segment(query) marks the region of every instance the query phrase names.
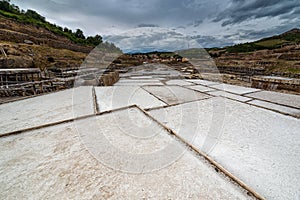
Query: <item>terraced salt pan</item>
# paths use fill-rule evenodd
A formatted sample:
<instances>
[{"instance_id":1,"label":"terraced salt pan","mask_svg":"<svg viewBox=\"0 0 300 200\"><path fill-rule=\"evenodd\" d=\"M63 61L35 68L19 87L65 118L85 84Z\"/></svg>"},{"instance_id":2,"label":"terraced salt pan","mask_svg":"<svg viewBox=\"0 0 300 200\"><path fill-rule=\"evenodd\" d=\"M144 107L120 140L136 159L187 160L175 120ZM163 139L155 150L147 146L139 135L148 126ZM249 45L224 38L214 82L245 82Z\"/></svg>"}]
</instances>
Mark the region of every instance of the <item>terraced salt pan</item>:
<instances>
[{"instance_id":1,"label":"terraced salt pan","mask_svg":"<svg viewBox=\"0 0 300 200\"><path fill-rule=\"evenodd\" d=\"M300 161L299 152L300 154L299 136L300 124L298 119L235 101L225 99L220 97L210 99L149 111L152 116L176 132L187 141L206 153L223 166L229 171L267 199L276 199L274 200L288 199L293 200L299 198L300 173L300 169L299 165Z\"/></svg>"},{"instance_id":2,"label":"terraced salt pan","mask_svg":"<svg viewBox=\"0 0 300 200\"><path fill-rule=\"evenodd\" d=\"M227 84L220 84L218 85L213 85L210 87L217 89L222 90L233 93L238 94L240 95L249 93L254 92L260 91L260 89L251 88L239 86Z\"/></svg>"},{"instance_id":3,"label":"terraced salt pan","mask_svg":"<svg viewBox=\"0 0 300 200\"><path fill-rule=\"evenodd\" d=\"M212 91L207 93L214 96L220 96L225 97L236 100L244 102L251 100L251 98L246 97L238 95L237 95L230 93L222 91Z\"/></svg>"},{"instance_id":4,"label":"terraced salt pan","mask_svg":"<svg viewBox=\"0 0 300 200\"><path fill-rule=\"evenodd\" d=\"M269 109L281 112L282 113L288 114L293 116L300 117L300 109L297 109L284 106L272 103L271 103L264 101L258 100L254 100L247 103L254 105L255 105Z\"/></svg>"},{"instance_id":5,"label":"terraced salt pan","mask_svg":"<svg viewBox=\"0 0 300 200\"><path fill-rule=\"evenodd\" d=\"M154 77L150 76L131 76L130 79L151 79Z\"/></svg>"},{"instance_id":6,"label":"terraced salt pan","mask_svg":"<svg viewBox=\"0 0 300 200\"><path fill-rule=\"evenodd\" d=\"M197 100L209 98L211 96L204 94L200 93L186 88L178 86L144 86L143 88L164 102L170 105L174 104L187 102Z\"/></svg>"},{"instance_id":7,"label":"terraced salt pan","mask_svg":"<svg viewBox=\"0 0 300 200\"><path fill-rule=\"evenodd\" d=\"M147 92L143 89L139 87L135 86L112 86L110 87L95 87L96 96L97 98L97 102L99 107L99 111L102 112L119 108L126 107L132 105L137 105L144 109L159 107L167 105L155 97Z\"/></svg>"},{"instance_id":8,"label":"terraced salt pan","mask_svg":"<svg viewBox=\"0 0 300 200\"><path fill-rule=\"evenodd\" d=\"M215 85L219 85L221 83L206 80L192 79L190 80L186 80L189 82L196 83L194 84L199 84L207 86Z\"/></svg>"},{"instance_id":9,"label":"terraced salt pan","mask_svg":"<svg viewBox=\"0 0 300 200\"><path fill-rule=\"evenodd\" d=\"M298 108L300 109L300 95L286 94L277 92L267 91L263 91L255 93L246 95L246 96L268 101L276 103L293 107Z\"/></svg>"},{"instance_id":10,"label":"terraced salt pan","mask_svg":"<svg viewBox=\"0 0 300 200\"><path fill-rule=\"evenodd\" d=\"M184 86L193 85L193 83L183 80L168 80L170 81L166 81L166 85L175 85Z\"/></svg>"},{"instance_id":11,"label":"terraced salt pan","mask_svg":"<svg viewBox=\"0 0 300 200\"><path fill-rule=\"evenodd\" d=\"M153 85L164 85L163 83L158 80L152 79L135 79L137 80L133 79L123 79L119 80L116 84L113 85L116 86L136 86Z\"/></svg>"},{"instance_id":12,"label":"terraced salt pan","mask_svg":"<svg viewBox=\"0 0 300 200\"><path fill-rule=\"evenodd\" d=\"M187 86L185 87L191 89L201 92L207 92L214 91L216 90L205 86L199 85L194 85L192 86Z\"/></svg>"},{"instance_id":13,"label":"terraced salt pan","mask_svg":"<svg viewBox=\"0 0 300 200\"><path fill-rule=\"evenodd\" d=\"M173 140L164 129L135 109L131 109L79 121L74 124L63 124L8 137L0 138L1 153L0 158L0 193L3 199L166 199L251 199L244 191L219 174L202 159L197 157L188 150L171 164L150 173L125 173L109 166L105 166L101 160L97 160L90 150L82 143L82 139L89 144L98 145L97 142L101 142L100 134L104 134L110 142L110 148L114 147L125 153L130 152L134 155L152 154L160 148ZM138 127L131 128L132 122L128 117L128 112L134 111L131 116L139 122L151 125L144 129L150 135L152 131L157 134L147 139L143 138L143 147L146 146L143 152L139 150L141 143L135 142L136 138L131 136L141 136ZM129 123L127 130L131 130L130 135L126 135L118 125ZM174 148L182 149L181 143L174 141ZM172 154L162 154L162 159L169 159ZM115 154L107 159L116 159ZM116 118L120 119L119 123L114 123ZM89 141L84 137L91 136Z\"/></svg>"},{"instance_id":14,"label":"terraced salt pan","mask_svg":"<svg viewBox=\"0 0 300 200\"><path fill-rule=\"evenodd\" d=\"M5 104L0 105L0 135L6 133L51 123L86 115L95 113L94 112L92 91L92 87L80 87L50 94L32 98Z\"/></svg>"},{"instance_id":15,"label":"terraced salt pan","mask_svg":"<svg viewBox=\"0 0 300 200\"><path fill-rule=\"evenodd\" d=\"M128 83L143 82L147 83L151 82L149 83L156 82L160 82L158 80L148 79L144 79L146 78L142 79L137 79L139 80L131 79L120 79L119 82L122 83Z\"/></svg>"}]
</instances>

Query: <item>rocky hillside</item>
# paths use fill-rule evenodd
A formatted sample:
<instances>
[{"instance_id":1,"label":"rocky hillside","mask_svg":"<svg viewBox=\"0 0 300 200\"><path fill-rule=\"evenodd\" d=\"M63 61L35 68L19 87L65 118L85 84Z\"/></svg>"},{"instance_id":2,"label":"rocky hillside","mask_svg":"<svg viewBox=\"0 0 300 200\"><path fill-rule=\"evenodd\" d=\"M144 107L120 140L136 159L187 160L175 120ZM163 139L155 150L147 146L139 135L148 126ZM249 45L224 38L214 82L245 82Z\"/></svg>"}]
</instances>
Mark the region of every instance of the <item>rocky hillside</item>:
<instances>
[{"instance_id":1,"label":"rocky hillside","mask_svg":"<svg viewBox=\"0 0 300 200\"><path fill-rule=\"evenodd\" d=\"M93 47L86 46L73 43L68 38L53 33L49 31L44 28L41 28L37 26L22 23L0 16L0 40L5 41L19 43L23 43L29 40L30 41L37 45L42 45L55 48L62 49L67 49L72 51L81 52L87 53L91 51Z\"/></svg>"},{"instance_id":2,"label":"rocky hillside","mask_svg":"<svg viewBox=\"0 0 300 200\"><path fill-rule=\"evenodd\" d=\"M58 49L47 46L41 45L31 45L23 43L19 43L3 41L0 41L0 46L4 51L6 55L1 54L0 59L0 68L39 68L42 70L53 67L61 68L68 67L75 67L73 68L79 67L82 62L86 56L86 53L72 51L67 49Z\"/></svg>"},{"instance_id":3,"label":"rocky hillside","mask_svg":"<svg viewBox=\"0 0 300 200\"><path fill-rule=\"evenodd\" d=\"M102 42L102 37L98 35L85 37L83 33L80 29L73 31L67 28L68 27L63 28L57 25L47 22L45 18L32 10L22 11L16 6L8 2L10 1L0 1L0 68L39 68L42 70L52 68L79 68L81 64L89 52L97 46L102 50L106 50L114 52L120 52L120 50L111 43Z\"/></svg>"},{"instance_id":4,"label":"rocky hillside","mask_svg":"<svg viewBox=\"0 0 300 200\"><path fill-rule=\"evenodd\" d=\"M60 67L79 67L84 58L86 57L87 53L93 49L93 47L79 45L72 42L68 39L62 36L56 35L48 30L31 25L25 24L0 16L0 47L2 50L0 54L0 68L29 68L34 67L42 69L53 66Z\"/></svg>"},{"instance_id":5,"label":"rocky hillside","mask_svg":"<svg viewBox=\"0 0 300 200\"><path fill-rule=\"evenodd\" d=\"M65 37L53 33L47 29L28 24L24 24L15 20L4 17L0 15L0 50L4 49L4 53L0 51L0 68L29 68L33 67L42 69L55 67L60 68L68 67L73 68L78 68L89 52L96 47L76 44ZM109 45L104 43L104 46Z\"/></svg>"},{"instance_id":6,"label":"rocky hillside","mask_svg":"<svg viewBox=\"0 0 300 200\"><path fill-rule=\"evenodd\" d=\"M224 70L228 72L236 70L251 69L255 71L270 75L274 74L275 75L293 77L300 77L300 29L293 29L289 31L282 34L267 38L262 39L258 41L221 48L208 49L209 54L213 57L216 64L220 69Z\"/></svg>"}]
</instances>

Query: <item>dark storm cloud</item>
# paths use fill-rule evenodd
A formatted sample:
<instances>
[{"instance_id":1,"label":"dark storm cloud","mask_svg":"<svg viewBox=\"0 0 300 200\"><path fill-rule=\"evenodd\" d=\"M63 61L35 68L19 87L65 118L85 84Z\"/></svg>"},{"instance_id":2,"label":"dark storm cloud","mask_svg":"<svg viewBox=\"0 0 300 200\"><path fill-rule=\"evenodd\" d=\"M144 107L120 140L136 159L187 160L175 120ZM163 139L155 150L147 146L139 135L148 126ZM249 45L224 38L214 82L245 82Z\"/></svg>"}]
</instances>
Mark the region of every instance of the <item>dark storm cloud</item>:
<instances>
[{"instance_id":1,"label":"dark storm cloud","mask_svg":"<svg viewBox=\"0 0 300 200\"><path fill-rule=\"evenodd\" d=\"M232 0L231 5L229 8L219 14L213 21L216 22L223 21L222 26L230 25L240 23L247 20L256 19L264 17L279 17L281 16L287 18L293 16L299 18L299 15L295 16L294 13L299 12L300 2L299 0L284 0L286 1L278 0L246 0L248 1L242 0Z\"/></svg>"},{"instance_id":2,"label":"dark storm cloud","mask_svg":"<svg viewBox=\"0 0 300 200\"><path fill-rule=\"evenodd\" d=\"M12 2L22 5L22 7L29 7L34 8L49 16L54 16L58 14L63 16L65 15L72 16L76 19L80 20L80 15L94 17L96 16L108 21L112 23L121 23L128 26L136 27L140 24L154 24L160 26L183 26L189 23L195 23L195 25L200 24L205 18L210 17L212 13L216 13L219 8L224 3L217 3L213 1L205 0L200 1L194 0L153 0L149 1L141 0L89 0L85 1L71 0L43 0L43 4L40 0L33 0L21 1L15 0Z\"/></svg>"},{"instance_id":3,"label":"dark storm cloud","mask_svg":"<svg viewBox=\"0 0 300 200\"><path fill-rule=\"evenodd\" d=\"M166 29L160 28L142 27L144 28L136 28L124 33L122 36L105 36L105 39L114 43L123 49L124 52L141 51L152 51L156 50L165 51L175 51L181 49L185 49L189 47L201 47L195 40L193 40L189 37L177 32Z\"/></svg>"},{"instance_id":4,"label":"dark storm cloud","mask_svg":"<svg viewBox=\"0 0 300 200\"><path fill-rule=\"evenodd\" d=\"M240 37L241 39L258 40L258 39L272 36L281 34L294 28L298 28L293 25L295 24L289 23L281 25L272 27L272 28L260 30L237 30L238 33L239 31Z\"/></svg>"},{"instance_id":5,"label":"dark storm cloud","mask_svg":"<svg viewBox=\"0 0 300 200\"><path fill-rule=\"evenodd\" d=\"M154 24L139 24L138 26L139 28L144 27L160 27L158 25Z\"/></svg>"},{"instance_id":6,"label":"dark storm cloud","mask_svg":"<svg viewBox=\"0 0 300 200\"><path fill-rule=\"evenodd\" d=\"M203 20L201 19L197 20L195 20L193 24L194 27L198 27L199 25L203 23Z\"/></svg>"},{"instance_id":7,"label":"dark storm cloud","mask_svg":"<svg viewBox=\"0 0 300 200\"><path fill-rule=\"evenodd\" d=\"M225 40L227 39L224 37L222 37L218 38L213 36L209 36L197 35L198 36L193 36L192 39L194 39L202 46L208 48L217 47L221 47L228 46L234 44L230 39Z\"/></svg>"},{"instance_id":8,"label":"dark storm cloud","mask_svg":"<svg viewBox=\"0 0 300 200\"><path fill-rule=\"evenodd\" d=\"M298 19L300 22L300 16L299 18L300 14L300 6L298 6L294 8L292 12L284 14L279 17L282 19Z\"/></svg>"},{"instance_id":9,"label":"dark storm cloud","mask_svg":"<svg viewBox=\"0 0 300 200\"><path fill-rule=\"evenodd\" d=\"M119 43L128 51L135 46L155 46L165 48L168 44L172 50L176 48L176 40L181 41L176 34L179 32L195 38L203 47L224 46L235 43L251 41L287 31L292 28L299 26L300 22L300 0L187 0L88 0L84 1L72 0L12 0L12 3L18 5L22 9L32 9L37 11L44 16L51 22L59 25L68 27L74 30L78 28L82 29L86 35L90 35L101 34L104 38L109 38L111 42ZM165 28L174 32L160 31L137 35L133 32L126 32L138 27L158 29ZM142 40L148 40L152 42L146 43ZM178 48L183 45L178 43ZM133 36L134 40L129 39Z\"/></svg>"}]
</instances>

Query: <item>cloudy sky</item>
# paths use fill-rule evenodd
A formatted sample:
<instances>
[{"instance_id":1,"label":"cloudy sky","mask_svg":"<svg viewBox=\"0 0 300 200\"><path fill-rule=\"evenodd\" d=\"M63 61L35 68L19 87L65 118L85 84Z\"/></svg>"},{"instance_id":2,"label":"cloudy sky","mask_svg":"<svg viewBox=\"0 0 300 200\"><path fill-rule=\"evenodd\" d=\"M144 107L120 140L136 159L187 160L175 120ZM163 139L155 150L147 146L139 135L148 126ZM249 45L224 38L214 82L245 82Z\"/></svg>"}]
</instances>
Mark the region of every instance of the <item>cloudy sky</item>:
<instances>
[{"instance_id":1,"label":"cloudy sky","mask_svg":"<svg viewBox=\"0 0 300 200\"><path fill-rule=\"evenodd\" d=\"M47 18L48 21L73 29L80 28L88 35L100 34L107 40L115 43L126 52L130 51L148 49L168 50L172 51L178 49L194 46L196 41L203 47L223 46L251 41L287 31L293 28L300 28L300 0L87 0L83 1L73 0L12 0L13 3L24 9L34 9Z\"/></svg>"}]
</instances>

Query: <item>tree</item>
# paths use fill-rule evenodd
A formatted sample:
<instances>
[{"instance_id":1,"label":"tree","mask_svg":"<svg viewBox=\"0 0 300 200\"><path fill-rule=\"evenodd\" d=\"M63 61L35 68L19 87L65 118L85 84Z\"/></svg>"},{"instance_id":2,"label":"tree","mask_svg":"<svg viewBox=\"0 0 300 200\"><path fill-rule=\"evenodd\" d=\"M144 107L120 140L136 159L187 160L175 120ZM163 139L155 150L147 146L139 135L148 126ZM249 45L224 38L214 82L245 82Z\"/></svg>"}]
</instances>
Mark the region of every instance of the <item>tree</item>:
<instances>
[{"instance_id":1,"label":"tree","mask_svg":"<svg viewBox=\"0 0 300 200\"><path fill-rule=\"evenodd\" d=\"M97 34L98 35L94 36L95 41L99 42L100 43L104 42L102 41L102 37L101 36Z\"/></svg>"},{"instance_id":2,"label":"tree","mask_svg":"<svg viewBox=\"0 0 300 200\"><path fill-rule=\"evenodd\" d=\"M64 27L63 32L72 34L72 30L71 30L66 27Z\"/></svg>"},{"instance_id":3,"label":"tree","mask_svg":"<svg viewBox=\"0 0 300 200\"><path fill-rule=\"evenodd\" d=\"M12 5L12 6L14 13L19 14L20 12L20 11L19 7L13 4Z\"/></svg>"},{"instance_id":4,"label":"tree","mask_svg":"<svg viewBox=\"0 0 300 200\"><path fill-rule=\"evenodd\" d=\"M61 31L63 31L63 28L61 26L57 26L57 29Z\"/></svg>"},{"instance_id":5,"label":"tree","mask_svg":"<svg viewBox=\"0 0 300 200\"><path fill-rule=\"evenodd\" d=\"M66 27L64 27L63 31L67 33L69 32L69 29Z\"/></svg>"},{"instance_id":6,"label":"tree","mask_svg":"<svg viewBox=\"0 0 300 200\"><path fill-rule=\"evenodd\" d=\"M75 37L82 39L85 39L85 37L82 30L78 29L77 29L75 33Z\"/></svg>"},{"instance_id":7,"label":"tree","mask_svg":"<svg viewBox=\"0 0 300 200\"><path fill-rule=\"evenodd\" d=\"M9 11L11 11L11 7L9 2L11 1L9 0L3 0L1 1L0 2L0 10Z\"/></svg>"},{"instance_id":8,"label":"tree","mask_svg":"<svg viewBox=\"0 0 300 200\"><path fill-rule=\"evenodd\" d=\"M28 9L25 14L26 16L40 21L45 22L45 17L42 16L35 11L31 10Z\"/></svg>"},{"instance_id":9,"label":"tree","mask_svg":"<svg viewBox=\"0 0 300 200\"><path fill-rule=\"evenodd\" d=\"M102 43L103 41L102 42L102 37L99 35L97 35L93 37L91 36L87 37L87 43L90 44L97 46L98 45Z\"/></svg>"}]
</instances>

